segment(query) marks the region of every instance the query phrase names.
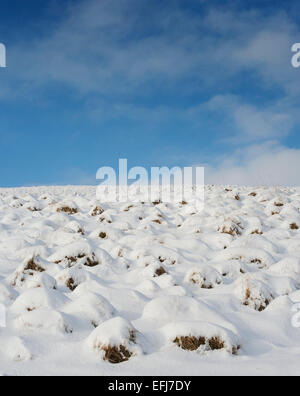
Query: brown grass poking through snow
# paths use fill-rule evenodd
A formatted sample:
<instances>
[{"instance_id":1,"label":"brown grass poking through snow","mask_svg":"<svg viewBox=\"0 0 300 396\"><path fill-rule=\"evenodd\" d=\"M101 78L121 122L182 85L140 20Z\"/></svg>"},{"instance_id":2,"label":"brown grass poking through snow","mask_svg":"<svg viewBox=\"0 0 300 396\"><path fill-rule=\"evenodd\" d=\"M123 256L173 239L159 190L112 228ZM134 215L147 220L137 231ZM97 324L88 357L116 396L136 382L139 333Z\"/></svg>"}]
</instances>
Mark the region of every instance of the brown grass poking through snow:
<instances>
[{"instance_id":1,"label":"brown grass poking through snow","mask_svg":"<svg viewBox=\"0 0 300 396\"><path fill-rule=\"evenodd\" d=\"M91 214L91 216L95 217L96 216L101 215L104 211L104 209L99 206L96 206L93 210Z\"/></svg>"},{"instance_id":2,"label":"brown grass poking through snow","mask_svg":"<svg viewBox=\"0 0 300 396\"><path fill-rule=\"evenodd\" d=\"M98 265L99 265L99 261L96 258L94 253L93 252L92 257L87 257L85 263L84 261L84 265L90 267L94 267Z\"/></svg>"},{"instance_id":3,"label":"brown grass poking through snow","mask_svg":"<svg viewBox=\"0 0 300 396\"><path fill-rule=\"evenodd\" d=\"M151 203L154 205L158 205L162 203L162 201L161 200L157 200Z\"/></svg>"},{"instance_id":4,"label":"brown grass poking through snow","mask_svg":"<svg viewBox=\"0 0 300 396\"><path fill-rule=\"evenodd\" d=\"M211 350L219 350L225 348L225 344L223 340L222 340L218 337L213 337L209 339L208 342Z\"/></svg>"},{"instance_id":5,"label":"brown grass poking through snow","mask_svg":"<svg viewBox=\"0 0 300 396\"><path fill-rule=\"evenodd\" d=\"M241 234L241 232L238 226L237 225L233 225L230 227L223 226L223 227L218 229L218 231L221 231L221 233L226 234L228 234L234 237L235 236L240 236Z\"/></svg>"},{"instance_id":6,"label":"brown grass poking through snow","mask_svg":"<svg viewBox=\"0 0 300 396\"><path fill-rule=\"evenodd\" d=\"M77 262L78 260L83 258L87 256L84 254L79 254L76 256L66 256L65 259L69 264L73 264ZM64 260L58 260L54 262L56 263L54 264L59 264Z\"/></svg>"},{"instance_id":7,"label":"brown grass poking through snow","mask_svg":"<svg viewBox=\"0 0 300 396\"><path fill-rule=\"evenodd\" d=\"M45 272L45 269L39 265L35 263L34 258L33 258L29 260L25 268L24 267L24 271L30 271L41 272Z\"/></svg>"},{"instance_id":8,"label":"brown grass poking through snow","mask_svg":"<svg viewBox=\"0 0 300 396\"><path fill-rule=\"evenodd\" d=\"M283 207L284 205L284 204L280 202L276 202L275 201L274 206L279 207Z\"/></svg>"},{"instance_id":9,"label":"brown grass poking through snow","mask_svg":"<svg viewBox=\"0 0 300 396\"><path fill-rule=\"evenodd\" d=\"M157 219L152 221L153 223L162 224L161 220Z\"/></svg>"},{"instance_id":10,"label":"brown grass poking through snow","mask_svg":"<svg viewBox=\"0 0 300 396\"><path fill-rule=\"evenodd\" d=\"M202 346L206 344L206 340L205 337L200 337L198 338L190 336L188 336L182 337L184 336L177 338L174 341L178 346L184 350L194 351L200 348L200 346Z\"/></svg>"},{"instance_id":11,"label":"brown grass poking through snow","mask_svg":"<svg viewBox=\"0 0 300 396\"><path fill-rule=\"evenodd\" d=\"M112 364L117 364L125 362L129 360L133 354L123 345L115 346L110 345L106 346L104 344L101 348L102 351L104 351L104 360L108 361ZM135 344L136 342L136 333L134 330L130 330L129 333L129 339L128 337L129 342Z\"/></svg>"},{"instance_id":12,"label":"brown grass poking through snow","mask_svg":"<svg viewBox=\"0 0 300 396\"><path fill-rule=\"evenodd\" d=\"M68 266L72 268L72 264L78 263L76 262L81 259L86 258L84 262L82 264L89 267L93 267L99 264L99 262L96 258L95 253L92 253L91 257L86 254L82 253L83 254L79 254L76 256L66 256L64 260L66 260L68 262ZM63 260L58 260L54 262L56 263L54 264L60 264Z\"/></svg>"},{"instance_id":13,"label":"brown grass poking through snow","mask_svg":"<svg viewBox=\"0 0 300 396\"><path fill-rule=\"evenodd\" d=\"M71 256L66 257L67 260L73 263L77 262L78 259L81 259L85 257L87 255L83 254L77 254L79 255L75 257Z\"/></svg>"},{"instance_id":14,"label":"brown grass poking through snow","mask_svg":"<svg viewBox=\"0 0 300 396\"><path fill-rule=\"evenodd\" d=\"M107 236L108 235L104 232L100 232L99 236L101 239L105 239Z\"/></svg>"},{"instance_id":15,"label":"brown grass poking through snow","mask_svg":"<svg viewBox=\"0 0 300 396\"><path fill-rule=\"evenodd\" d=\"M253 299L249 285L247 289L246 288L245 299L242 305L247 306L254 305L254 309L259 312L261 312L265 310L271 302L268 298L263 298L262 295L260 300L256 299L258 300Z\"/></svg>"},{"instance_id":16,"label":"brown grass poking through snow","mask_svg":"<svg viewBox=\"0 0 300 396\"><path fill-rule=\"evenodd\" d=\"M270 302L267 298L264 303L265 304L260 306L260 308L259 306L257 310L260 312L261 312L266 309L266 308L270 303Z\"/></svg>"},{"instance_id":17,"label":"brown grass poking through snow","mask_svg":"<svg viewBox=\"0 0 300 396\"><path fill-rule=\"evenodd\" d=\"M220 285L221 283L220 279L216 279L215 281L211 281L207 280L207 278L200 273L195 271L196 272L191 273L191 274L188 279L189 282L195 285L199 285L202 289L206 289L210 290L214 288L216 285Z\"/></svg>"},{"instance_id":18,"label":"brown grass poking through snow","mask_svg":"<svg viewBox=\"0 0 300 396\"><path fill-rule=\"evenodd\" d=\"M73 278L69 278L66 282L66 286L72 291L74 291L77 287L78 286L74 280Z\"/></svg>"},{"instance_id":19,"label":"brown grass poking through snow","mask_svg":"<svg viewBox=\"0 0 300 396\"><path fill-rule=\"evenodd\" d=\"M36 272L42 273L46 271L42 266L36 263L34 258L33 256L26 264L21 272L16 272L14 278L11 282L11 286L15 287L17 286L17 282L20 282L22 285L26 280L27 276L33 277L34 276ZM55 286L52 288L55 289ZM39 286L36 287L40 287L40 284Z\"/></svg>"},{"instance_id":20,"label":"brown grass poking through snow","mask_svg":"<svg viewBox=\"0 0 300 396\"><path fill-rule=\"evenodd\" d=\"M292 223L291 225L290 223L290 229L293 230L298 230L299 228L299 227L296 223Z\"/></svg>"},{"instance_id":21,"label":"brown grass poking through snow","mask_svg":"<svg viewBox=\"0 0 300 396\"><path fill-rule=\"evenodd\" d=\"M248 287L246 290L246 295L245 296L246 300L249 300L251 296L251 292L249 286Z\"/></svg>"},{"instance_id":22,"label":"brown grass poking through snow","mask_svg":"<svg viewBox=\"0 0 300 396\"><path fill-rule=\"evenodd\" d=\"M233 346L232 349L232 355L238 356L236 355L238 355L238 351L241 349L241 345L236 345L238 346Z\"/></svg>"},{"instance_id":23,"label":"brown grass poking through snow","mask_svg":"<svg viewBox=\"0 0 300 396\"><path fill-rule=\"evenodd\" d=\"M108 361L112 364L117 364L125 362L129 360L132 355L132 353L126 349L126 347L122 345L118 346L120 347L112 346L114 347L110 346L104 347L102 348L105 353L104 357L105 358L103 359Z\"/></svg>"},{"instance_id":24,"label":"brown grass poking through snow","mask_svg":"<svg viewBox=\"0 0 300 396\"><path fill-rule=\"evenodd\" d=\"M254 258L256 259L252 259L251 262L253 264L260 264L261 266L262 262L260 259Z\"/></svg>"},{"instance_id":25,"label":"brown grass poking through snow","mask_svg":"<svg viewBox=\"0 0 300 396\"><path fill-rule=\"evenodd\" d=\"M252 233L251 231L251 235L257 234L258 235L262 235L263 233L263 232L258 230L257 228L256 231L255 229Z\"/></svg>"},{"instance_id":26,"label":"brown grass poking through snow","mask_svg":"<svg viewBox=\"0 0 300 396\"><path fill-rule=\"evenodd\" d=\"M207 351L221 350L226 348L225 342L218 336L207 338L203 336L196 337L194 336L181 336L176 338L173 342L179 347L184 350L190 351L194 351L198 350L203 345ZM232 346L232 354L236 355L241 346Z\"/></svg>"},{"instance_id":27,"label":"brown grass poking through snow","mask_svg":"<svg viewBox=\"0 0 300 396\"><path fill-rule=\"evenodd\" d=\"M100 217L99 220L101 222L105 222L105 221L109 224L113 223L112 222L112 221L107 219L104 217Z\"/></svg>"},{"instance_id":28,"label":"brown grass poking through snow","mask_svg":"<svg viewBox=\"0 0 300 396\"><path fill-rule=\"evenodd\" d=\"M155 271L155 275L159 277L160 276L165 275L163 274L167 274L166 270L161 266Z\"/></svg>"},{"instance_id":29,"label":"brown grass poking through snow","mask_svg":"<svg viewBox=\"0 0 300 396\"><path fill-rule=\"evenodd\" d=\"M252 192L248 195L252 197L256 197L257 195L257 193L256 192Z\"/></svg>"},{"instance_id":30,"label":"brown grass poking through snow","mask_svg":"<svg viewBox=\"0 0 300 396\"><path fill-rule=\"evenodd\" d=\"M130 210L130 209L134 207L133 205L129 205L125 210L124 208L124 212L129 212Z\"/></svg>"},{"instance_id":31,"label":"brown grass poking through snow","mask_svg":"<svg viewBox=\"0 0 300 396\"><path fill-rule=\"evenodd\" d=\"M78 209L76 208L71 208L67 206L63 206L65 207L58 208L57 211L59 213L64 212L62 213L66 213L70 215L76 214L78 213Z\"/></svg>"},{"instance_id":32,"label":"brown grass poking through snow","mask_svg":"<svg viewBox=\"0 0 300 396\"><path fill-rule=\"evenodd\" d=\"M84 229L80 227L77 231L77 233L78 233L84 236L85 234Z\"/></svg>"},{"instance_id":33,"label":"brown grass poking through snow","mask_svg":"<svg viewBox=\"0 0 300 396\"><path fill-rule=\"evenodd\" d=\"M32 212L40 212L41 210L41 209L34 207L28 207L28 210Z\"/></svg>"}]
</instances>

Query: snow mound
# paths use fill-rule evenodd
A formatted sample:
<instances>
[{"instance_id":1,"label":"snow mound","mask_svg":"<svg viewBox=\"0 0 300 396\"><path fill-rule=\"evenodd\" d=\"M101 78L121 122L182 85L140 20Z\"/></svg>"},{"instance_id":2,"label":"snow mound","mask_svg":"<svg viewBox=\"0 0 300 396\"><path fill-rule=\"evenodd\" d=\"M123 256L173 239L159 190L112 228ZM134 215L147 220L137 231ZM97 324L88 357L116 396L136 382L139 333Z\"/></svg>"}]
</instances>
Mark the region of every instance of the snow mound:
<instances>
[{"instance_id":1,"label":"snow mound","mask_svg":"<svg viewBox=\"0 0 300 396\"><path fill-rule=\"evenodd\" d=\"M214 325L209 323L197 321L190 322L181 322L171 323L162 328L161 331L168 343L172 343L185 350L192 351L199 350L203 352L218 350L225 350L232 354L237 354L240 347L237 336L231 331L222 327Z\"/></svg>"},{"instance_id":2,"label":"snow mound","mask_svg":"<svg viewBox=\"0 0 300 396\"><path fill-rule=\"evenodd\" d=\"M200 287L204 289L211 289L221 284L223 280L221 274L215 269L211 267L207 266L201 266L202 268L200 269L196 267L188 272L187 276L186 277L186 282L191 283Z\"/></svg>"},{"instance_id":3,"label":"snow mound","mask_svg":"<svg viewBox=\"0 0 300 396\"><path fill-rule=\"evenodd\" d=\"M78 264L89 267L94 267L100 265L113 265L113 260L107 252L102 249L98 247L93 249L89 243L85 241L78 241L65 246L58 249L56 253L55 253L49 257L49 261L58 264L68 267L74 266Z\"/></svg>"},{"instance_id":4,"label":"snow mound","mask_svg":"<svg viewBox=\"0 0 300 396\"><path fill-rule=\"evenodd\" d=\"M83 318L90 322L94 327L97 327L104 322L112 318L116 315L116 311L114 307L103 297L98 294L89 292L85 292L85 293L78 297L67 306L64 308L64 312L71 314L79 318Z\"/></svg>"},{"instance_id":5,"label":"snow mound","mask_svg":"<svg viewBox=\"0 0 300 396\"><path fill-rule=\"evenodd\" d=\"M68 298L59 292L54 290L43 288L36 288L24 291L15 301L11 307L11 311L14 315L18 315L41 308L47 308L60 309L64 305L69 302Z\"/></svg>"},{"instance_id":6,"label":"snow mound","mask_svg":"<svg viewBox=\"0 0 300 396\"><path fill-rule=\"evenodd\" d=\"M73 329L66 317L66 316L59 312L50 308L38 308L20 315L14 321L14 325L18 330L29 331L34 331L38 333L43 332L52 334L56 335L60 333L65 333L69 334L73 332Z\"/></svg>"},{"instance_id":7,"label":"snow mound","mask_svg":"<svg viewBox=\"0 0 300 396\"><path fill-rule=\"evenodd\" d=\"M34 257L28 256L24 261L17 269L10 278L10 282L13 287L26 288L44 287L49 288L56 289L56 283L55 279L46 273L47 263L39 257Z\"/></svg>"},{"instance_id":8,"label":"snow mound","mask_svg":"<svg viewBox=\"0 0 300 396\"><path fill-rule=\"evenodd\" d=\"M7 359L17 362L26 361L31 359L32 357L30 350L28 348L20 337L12 336L14 337L10 337L6 338L5 343L1 348L6 356L9 358Z\"/></svg>"},{"instance_id":9,"label":"snow mound","mask_svg":"<svg viewBox=\"0 0 300 396\"><path fill-rule=\"evenodd\" d=\"M260 312L267 308L267 306L275 299L274 294L266 284L260 281L249 276L245 276L236 282L236 289L235 291L238 298L239 298L243 305L253 309Z\"/></svg>"},{"instance_id":10,"label":"snow mound","mask_svg":"<svg viewBox=\"0 0 300 396\"><path fill-rule=\"evenodd\" d=\"M121 317L117 317L107 321L97 327L87 339L87 344L89 348L101 354L102 358L113 364L126 362L133 356L141 355L143 353L141 346L137 344L137 330L127 321Z\"/></svg>"}]
</instances>

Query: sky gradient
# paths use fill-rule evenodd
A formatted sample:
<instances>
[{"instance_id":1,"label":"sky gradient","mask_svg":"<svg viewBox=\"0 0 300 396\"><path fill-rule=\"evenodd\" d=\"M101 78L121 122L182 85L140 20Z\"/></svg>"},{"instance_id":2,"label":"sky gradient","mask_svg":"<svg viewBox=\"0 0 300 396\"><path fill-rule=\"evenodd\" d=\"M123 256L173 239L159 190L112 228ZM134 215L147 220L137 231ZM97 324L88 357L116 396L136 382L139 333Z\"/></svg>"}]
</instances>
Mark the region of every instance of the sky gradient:
<instances>
[{"instance_id":1,"label":"sky gradient","mask_svg":"<svg viewBox=\"0 0 300 396\"><path fill-rule=\"evenodd\" d=\"M291 46L300 40L300 5L298 1L232 1L228 2L196 0L51 0L46 2L41 0L13 0L1 6L0 23L0 42L5 44L7 49L7 69L0 68L0 186L46 185L51 184L97 184L95 176L98 168L104 166L117 167L119 158L127 158L130 166L206 166L206 182L220 184L269 184L300 185L300 139L299 128L300 70L291 66Z\"/></svg>"}]
</instances>

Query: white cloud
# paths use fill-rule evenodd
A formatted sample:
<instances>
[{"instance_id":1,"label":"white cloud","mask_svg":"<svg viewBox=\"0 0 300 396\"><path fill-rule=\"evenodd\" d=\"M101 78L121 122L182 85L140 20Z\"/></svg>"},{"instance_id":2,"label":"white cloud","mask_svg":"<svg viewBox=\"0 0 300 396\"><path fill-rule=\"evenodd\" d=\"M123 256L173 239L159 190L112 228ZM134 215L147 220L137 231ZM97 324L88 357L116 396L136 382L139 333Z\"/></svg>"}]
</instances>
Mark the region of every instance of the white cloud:
<instances>
[{"instance_id":1,"label":"white cloud","mask_svg":"<svg viewBox=\"0 0 300 396\"><path fill-rule=\"evenodd\" d=\"M273 139L281 139L288 135L296 122L298 118L297 113L292 105L286 106L280 101L268 106L260 107L245 103L240 97L232 95L220 95L214 97L207 103L203 106L204 108L220 114L232 124L232 135L227 137L230 141L238 143L252 141L261 141Z\"/></svg>"},{"instance_id":2,"label":"white cloud","mask_svg":"<svg viewBox=\"0 0 300 396\"><path fill-rule=\"evenodd\" d=\"M259 31L248 40L244 47L238 48L233 52L233 57L240 66L250 70L256 70L262 78L267 87L271 89L273 85L280 87L287 93L292 94L300 94L299 84L295 83L299 80L299 76L291 66L291 60L292 56L291 49L293 43L297 41L297 37L299 37L299 32L294 25L285 23L272 26L267 30L263 29Z\"/></svg>"},{"instance_id":3,"label":"white cloud","mask_svg":"<svg viewBox=\"0 0 300 396\"><path fill-rule=\"evenodd\" d=\"M289 131L292 125L292 121L289 114L281 113L277 113L273 111L267 110L260 110L252 106L247 105L243 105L234 110L234 118L237 126L242 133L244 133L246 138L253 139L269 138L280 137L284 137Z\"/></svg>"},{"instance_id":4,"label":"white cloud","mask_svg":"<svg viewBox=\"0 0 300 396\"><path fill-rule=\"evenodd\" d=\"M223 155L222 159L214 166L202 164L205 168L205 184L226 185L259 186L300 186L300 180L299 172L300 166L300 149L293 149L280 145L276 142L268 142L258 145L253 145L247 148L238 149L231 154ZM63 172L60 176L60 184L67 184L66 183L85 185L96 185L97 181L95 175L90 174L80 169L73 168Z\"/></svg>"},{"instance_id":5,"label":"white cloud","mask_svg":"<svg viewBox=\"0 0 300 396\"><path fill-rule=\"evenodd\" d=\"M206 183L212 184L231 185L254 185L252 186L266 185L300 186L300 180L299 172L300 166L300 150L281 146L273 142L268 142L263 145L253 146L236 151L229 155L225 156L219 164L213 167L208 166L206 169Z\"/></svg>"}]
</instances>

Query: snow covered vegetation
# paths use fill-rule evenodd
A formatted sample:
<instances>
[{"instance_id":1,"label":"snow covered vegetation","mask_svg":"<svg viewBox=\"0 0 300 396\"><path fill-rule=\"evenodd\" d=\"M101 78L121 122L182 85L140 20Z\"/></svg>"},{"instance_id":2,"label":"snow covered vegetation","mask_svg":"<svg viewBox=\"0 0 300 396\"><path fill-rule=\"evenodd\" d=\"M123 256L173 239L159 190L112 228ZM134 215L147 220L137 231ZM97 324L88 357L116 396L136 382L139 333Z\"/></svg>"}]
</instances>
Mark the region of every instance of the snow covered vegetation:
<instances>
[{"instance_id":1,"label":"snow covered vegetation","mask_svg":"<svg viewBox=\"0 0 300 396\"><path fill-rule=\"evenodd\" d=\"M198 213L190 202L166 204L158 202L100 204L93 187L46 187L11 189L0 189L0 305L6 309L6 327L0 327L0 375L132 375L299 374L300 329L293 325L294 306L300 299L300 188L261 188L205 186L205 209Z\"/></svg>"}]
</instances>

